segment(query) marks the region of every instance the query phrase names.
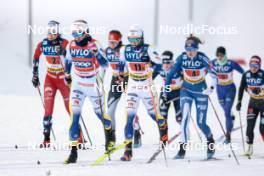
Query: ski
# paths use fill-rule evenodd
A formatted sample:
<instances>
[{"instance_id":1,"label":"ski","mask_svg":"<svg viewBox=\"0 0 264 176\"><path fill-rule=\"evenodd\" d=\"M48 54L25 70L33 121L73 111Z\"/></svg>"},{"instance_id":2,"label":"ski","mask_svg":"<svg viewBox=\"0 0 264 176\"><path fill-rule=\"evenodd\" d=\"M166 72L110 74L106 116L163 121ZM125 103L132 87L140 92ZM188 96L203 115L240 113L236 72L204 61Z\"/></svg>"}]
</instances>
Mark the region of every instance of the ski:
<instances>
[{"instance_id":1,"label":"ski","mask_svg":"<svg viewBox=\"0 0 264 176\"><path fill-rule=\"evenodd\" d=\"M162 148L159 147L153 154L146 163L148 163L148 164L153 162L156 158L162 151ZM171 144L179 135L180 137L181 132L182 131L179 132L176 134L170 139L169 138L168 144Z\"/></svg>"},{"instance_id":2,"label":"ski","mask_svg":"<svg viewBox=\"0 0 264 176\"><path fill-rule=\"evenodd\" d=\"M247 159L251 159L251 156L253 155L245 153L241 155L244 157L247 157Z\"/></svg>"},{"instance_id":3,"label":"ski","mask_svg":"<svg viewBox=\"0 0 264 176\"><path fill-rule=\"evenodd\" d=\"M91 166L95 166L99 165L107 158L112 154L121 149L125 147L129 142L125 141L125 142L119 145L112 150L108 153L109 152L106 152L95 161L91 164Z\"/></svg>"},{"instance_id":4,"label":"ski","mask_svg":"<svg viewBox=\"0 0 264 176\"><path fill-rule=\"evenodd\" d=\"M203 161L218 161L222 160L222 159L214 157L210 157L212 158L207 158L200 160Z\"/></svg>"}]
</instances>

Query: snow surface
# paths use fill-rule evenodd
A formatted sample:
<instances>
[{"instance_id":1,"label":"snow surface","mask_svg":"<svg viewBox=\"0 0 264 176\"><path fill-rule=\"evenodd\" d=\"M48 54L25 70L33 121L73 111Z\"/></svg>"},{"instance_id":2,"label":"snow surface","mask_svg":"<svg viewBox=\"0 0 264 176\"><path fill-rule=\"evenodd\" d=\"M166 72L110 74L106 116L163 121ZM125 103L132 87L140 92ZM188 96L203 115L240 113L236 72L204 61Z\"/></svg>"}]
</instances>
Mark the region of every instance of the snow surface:
<instances>
[{"instance_id":1,"label":"snow surface","mask_svg":"<svg viewBox=\"0 0 264 176\"><path fill-rule=\"evenodd\" d=\"M168 167L166 167L162 153L152 164L146 164L147 160L157 148L158 138L158 132L155 124L147 114L145 109L141 105L139 109L140 123L144 132L142 148L134 150L133 161L123 163L119 159L123 153L123 149L112 156L112 161L107 161L95 168L89 165L104 152L96 150L80 150L78 164L68 165L61 164L70 152L66 150L48 151L27 149L28 142L39 144L42 140L42 117L44 112L37 91L31 86L31 70L28 66L26 42L26 1L19 0L20 6L17 0L9 0L1 3L0 18L0 36L2 40L0 44L1 59L0 80L0 105L1 109L0 118L0 176L18 176L22 175L35 176L44 176L48 175L55 176L81 176L86 175L90 176L121 175L131 176L140 175L146 176L155 175L169 176L174 175L184 176L201 175L215 176L230 175L263 175L264 154L263 145L258 131L259 119L255 131L254 155L251 160L241 156L243 152L240 131L233 132L233 142L239 147L236 151L241 166L237 166L233 158L228 156L231 152L217 150L216 156L220 161L199 161L205 158L205 151L189 151L184 161L176 161L172 159L178 151L167 149ZM34 0L34 24L46 25L47 21L55 17L65 25L69 25L76 18L87 17L90 24L96 26L105 25L106 29L119 28L124 32L131 23L141 23L144 27L147 40L153 42L153 15L153 1L127 0L119 0L111 1L107 0L87 1L82 0L68 1L56 0L38 1ZM264 25L257 18L263 16L263 1L257 0L239 3L235 0L223 0L219 5L219 1L201 0L195 7L195 13L194 24L206 23L213 25L223 24L228 25L237 25L240 31L238 36L203 36L207 43L201 48L213 57L215 46L223 44L229 48L228 53L232 56L248 58L253 54L263 54L262 40L259 35L263 30ZM186 10L188 6L187 1L177 0L165 0L160 2L160 24L179 25L186 24L188 20ZM68 143L68 136L69 118L64 108L61 96L58 94L55 105L53 125L57 140L61 143ZM84 105L83 116L94 144L100 146L105 142L101 124L92 111L90 102L86 101ZM158 49L161 51L168 48L178 53L182 50L182 45L185 35L160 35ZM125 121L124 97L118 105L117 120L117 144L123 143L124 138L123 132ZM208 122L216 139L223 135L211 107L209 105L208 116ZM170 110L169 121L169 136L173 135L180 130L172 115L174 111ZM223 123L225 118L214 93L212 99ZM242 119L245 133L246 118L245 118L248 96L246 95L243 102ZM191 140L196 143L200 142L192 124L190 124ZM34 38L34 45L45 36L37 34ZM105 45L106 35L95 35ZM113 11L110 7L114 4L121 11ZM237 117L234 125L239 127L238 114L234 112ZM238 86L240 75L235 75L235 81ZM117 14L123 14L118 17L119 25L115 23ZM73 6L75 6L73 15L69 15ZM41 72L41 80L43 81L44 68ZM131 9L135 10L135 15L130 15ZM64 8L47 8L50 7L59 7L62 3ZM107 74L106 83L109 83L109 74ZM194 108L191 116L196 117ZM155 83L160 84L160 78ZM252 13L245 13L246 9ZM88 4L79 5L84 2ZM179 137L175 142L179 141Z\"/></svg>"}]
</instances>

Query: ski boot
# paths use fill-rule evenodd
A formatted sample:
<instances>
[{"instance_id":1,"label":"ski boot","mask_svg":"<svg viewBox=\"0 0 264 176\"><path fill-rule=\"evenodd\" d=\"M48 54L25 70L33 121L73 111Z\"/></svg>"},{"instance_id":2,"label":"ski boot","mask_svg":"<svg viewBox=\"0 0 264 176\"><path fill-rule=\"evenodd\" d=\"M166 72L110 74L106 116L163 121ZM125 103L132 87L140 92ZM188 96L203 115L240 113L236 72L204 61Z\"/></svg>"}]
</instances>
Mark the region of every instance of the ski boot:
<instances>
[{"instance_id":1,"label":"ski boot","mask_svg":"<svg viewBox=\"0 0 264 176\"><path fill-rule=\"evenodd\" d=\"M43 124L44 132L43 130L44 140L42 144L40 144L40 148L49 148L50 146L50 133L52 129L52 116L45 116L43 119Z\"/></svg>"},{"instance_id":2,"label":"ski boot","mask_svg":"<svg viewBox=\"0 0 264 176\"><path fill-rule=\"evenodd\" d=\"M224 144L228 145L229 144L231 143L231 134L230 133L226 133L226 139L224 140Z\"/></svg>"},{"instance_id":3,"label":"ski boot","mask_svg":"<svg viewBox=\"0 0 264 176\"><path fill-rule=\"evenodd\" d=\"M77 150L77 146L72 146L71 152L69 156L64 162L64 164L69 164L78 162L77 161L78 155Z\"/></svg>"},{"instance_id":4,"label":"ski boot","mask_svg":"<svg viewBox=\"0 0 264 176\"><path fill-rule=\"evenodd\" d=\"M105 141L106 141L105 146L106 154L107 152L110 156L111 151L114 149L116 139L115 135L115 131L111 129L110 130L106 130L105 128Z\"/></svg>"},{"instance_id":5,"label":"ski boot","mask_svg":"<svg viewBox=\"0 0 264 176\"><path fill-rule=\"evenodd\" d=\"M126 145L124 155L120 158L122 162L123 161L130 161L132 157L132 142L130 142Z\"/></svg>"},{"instance_id":6,"label":"ski boot","mask_svg":"<svg viewBox=\"0 0 264 176\"><path fill-rule=\"evenodd\" d=\"M186 145L188 144L184 143L180 143L180 149L176 156L175 155L174 159L184 159L186 151Z\"/></svg>"},{"instance_id":7,"label":"ski boot","mask_svg":"<svg viewBox=\"0 0 264 176\"><path fill-rule=\"evenodd\" d=\"M212 136L211 138L207 139L207 159L212 159L215 153L215 142Z\"/></svg>"},{"instance_id":8,"label":"ski boot","mask_svg":"<svg viewBox=\"0 0 264 176\"><path fill-rule=\"evenodd\" d=\"M85 150L86 148L85 143L87 142L84 140L84 136L82 131L80 127L80 136L78 140L77 148L80 149Z\"/></svg>"},{"instance_id":9,"label":"ski boot","mask_svg":"<svg viewBox=\"0 0 264 176\"><path fill-rule=\"evenodd\" d=\"M49 148L50 146L50 133L45 133L44 131L43 135L44 133L44 139L42 143L41 143L39 147L42 148Z\"/></svg>"},{"instance_id":10,"label":"ski boot","mask_svg":"<svg viewBox=\"0 0 264 176\"><path fill-rule=\"evenodd\" d=\"M253 154L253 144L248 144L248 149L245 153L244 155L250 158Z\"/></svg>"},{"instance_id":11,"label":"ski boot","mask_svg":"<svg viewBox=\"0 0 264 176\"><path fill-rule=\"evenodd\" d=\"M133 146L134 148L138 148L141 147L142 143L141 142L141 134L139 129L138 129L134 131L134 141Z\"/></svg>"}]
</instances>

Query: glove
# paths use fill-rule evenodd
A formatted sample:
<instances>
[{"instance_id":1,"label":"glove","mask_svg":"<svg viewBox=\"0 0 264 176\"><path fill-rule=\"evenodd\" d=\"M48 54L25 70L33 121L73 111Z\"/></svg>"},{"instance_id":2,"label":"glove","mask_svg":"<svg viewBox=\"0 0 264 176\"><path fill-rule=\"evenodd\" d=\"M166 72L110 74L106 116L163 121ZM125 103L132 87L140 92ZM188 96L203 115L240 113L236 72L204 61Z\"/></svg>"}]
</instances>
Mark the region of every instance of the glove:
<instances>
[{"instance_id":1,"label":"glove","mask_svg":"<svg viewBox=\"0 0 264 176\"><path fill-rule=\"evenodd\" d=\"M179 124L181 124L182 120L182 116L181 115L176 117L176 122Z\"/></svg>"},{"instance_id":2,"label":"glove","mask_svg":"<svg viewBox=\"0 0 264 176\"><path fill-rule=\"evenodd\" d=\"M241 102L238 102L236 106L236 110L239 111L241 110Z\"/></svg>"},{"instance_id":3,"label":"glove","mask_svg":"<svg viewBox=\"0 0 264 176\"><path fill-rule=\"evenodd\" d=\"M253 93L257 95L261 93L261 88L257 88L253 90Z\"/></svg>"},{"instance_id":4,"label":"glove","mask_svg":"<svg viewBox=\"0 0 264 176\"><path fill-rule=\"evenodd\" d=\"M124 80L124 76L122 75L118 75L117 80L116 78L116 83L119 84L121 84Z\"/></svg>"},{"instance_id":5,"label":"glove","mask_svg":"<svg viewBox=\"0 0 264 176\"><path fill-rule=\"evenodd\" d=\"M68 86L69 85L72 83L72 79L70 74L65 74L65 80Z\"/></svg>"},{"instance_id":6,"label":"glove","mask_svg":"<svg viewBox=\"0 0 264 176\"><path fill-rule=\"evenodd\" d=\"M202 91L202 93L209 96L212 92L213 94L214 87L212 86L210 87L209 87Z\"/></svg>"},{"instance_id":7,"label":"glove","mask_svg":"<svg viewBox=\"0 0 264 176\"><path fill-rule=\"evenodd\" d=\"M161 97L161 98L164 104L165 102L165 105L168 101L168 97L167 93L163 93Z\"/></svg>"},{"instance_id":8,"label":"glove","mask_svg":"<svg viewBox=\"0 0 264 176\"><path fill-rule=\"evenodd\" d=\"M39 80L39 78L37 74L33 74L32 82L34 87L36 88L37 87L40 85Z\"/></svg>"}]
</instances>

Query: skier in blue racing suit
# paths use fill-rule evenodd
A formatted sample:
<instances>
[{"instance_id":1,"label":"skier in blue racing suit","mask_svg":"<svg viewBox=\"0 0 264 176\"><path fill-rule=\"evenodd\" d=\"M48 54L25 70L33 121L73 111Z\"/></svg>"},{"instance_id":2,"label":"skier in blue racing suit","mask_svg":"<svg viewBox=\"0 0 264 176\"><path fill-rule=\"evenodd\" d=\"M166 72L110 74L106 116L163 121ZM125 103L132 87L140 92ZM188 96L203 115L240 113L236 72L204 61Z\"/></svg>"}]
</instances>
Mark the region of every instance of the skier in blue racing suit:
<instances>
[{"instance_id":1,"label":"skier in blue racing suit","mask_svg":"<svg viewBox=\"0 0 264 176\"><path fill-rule=\"evenodd\" d=\"M233 122L235 118L232 114L231 112L235 97L236 93L236 87L233 81L233 74L234 70L235 70L242 74L244 71L242 67L237 63L234 61L227 58L226 53L226 49L222 46L217 48L216 55L217 58L212 61L213 68L216 72L218 81L216 89L218 98L218 100L225 113L226 123L226 138L224 142L225 144L229 144L231 141L231 132L233 128Z\"/></svg>"},{"instance_id":2,"label":"skier in blue racing suit","mask_svg":"<svg viewBox=\"0 0 264 176\"><path fill-rule=\"evenodd\" d=\"M214 145L214 140L213 135L209 127L206 122L207 116L208 101L208 97L213 91L216 85L217 81L216 73L211 68L211 63L208 57L203 53L198 51L198 47L201 42L199 38L196 37L191 34L187 39L185 43L185 48L186 52L184 52L177 58L175 63L167 77L166 82L166 88L168 88L170 84L174 74L182 71L183 75L183 82L180 94L181 109L182 115L182 121L181 126L182 134L181 132L182 140L180 143L180 149L178 153L175 157L175 159L183 159L185 155L186 151L187 140L188 134L188 123L190 118L191 112L192 102L194 101L196 106L197 122L198 126L201 130L205 136L207 140L207 157L208 159L212 158L215 152ZM208 87L205 78L208 72L209 72L212 77L211 85ZM167 93L165 93L163 99L167 100L166 99Z\"/></svg>"}]
</instances>

